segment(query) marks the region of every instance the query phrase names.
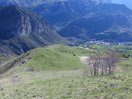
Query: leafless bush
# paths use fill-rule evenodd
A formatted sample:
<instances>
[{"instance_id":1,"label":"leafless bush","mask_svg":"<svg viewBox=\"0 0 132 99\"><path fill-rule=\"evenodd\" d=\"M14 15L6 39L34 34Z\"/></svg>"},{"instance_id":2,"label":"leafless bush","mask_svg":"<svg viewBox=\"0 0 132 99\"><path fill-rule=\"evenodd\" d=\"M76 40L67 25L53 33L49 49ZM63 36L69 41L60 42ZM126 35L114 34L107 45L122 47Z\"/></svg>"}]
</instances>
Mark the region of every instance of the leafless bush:
<instances>
[{"instance_id":1,"label":"leafless bush","mask_svg":"<svg viewBox=\"0 0 132 99\"><path fill-rule=\"evenodd\" d=\"M104 55L100 56L102 55L92 56L87 59L87 66L89 69L90 74L91 76L102 75L110 75L114 74L116 69L116 65L119 60L120 59L118 55L113 53L108 53L110 54L106 55L102 56ZM86 72L89 70L85 71Z\"/></svg>"}]
</instances>

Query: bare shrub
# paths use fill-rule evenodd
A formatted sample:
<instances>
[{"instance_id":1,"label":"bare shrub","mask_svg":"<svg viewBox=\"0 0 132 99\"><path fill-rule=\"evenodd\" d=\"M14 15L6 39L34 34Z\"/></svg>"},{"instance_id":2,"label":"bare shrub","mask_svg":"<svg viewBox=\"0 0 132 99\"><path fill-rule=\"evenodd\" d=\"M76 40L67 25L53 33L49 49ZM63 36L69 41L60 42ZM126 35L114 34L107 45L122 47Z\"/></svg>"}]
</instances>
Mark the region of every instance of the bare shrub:
<instances>
[{"instance_id":1,"label":"bare shrub","mask_svg":"<svg viewBox=\"0 0 132 99\"><path fill-rule=\"evenodd\" d=\"M109 55L106 55L102 56L104 55L100 56L102 55L92 56L88 58L90 59L87 59L87 67L89 68L90 74L91 76L102 75L110 75L114 74L116 69L116 65L120 58L119 58L118 54L112 53L107 54Z\"/></svg>"}]
</instances>

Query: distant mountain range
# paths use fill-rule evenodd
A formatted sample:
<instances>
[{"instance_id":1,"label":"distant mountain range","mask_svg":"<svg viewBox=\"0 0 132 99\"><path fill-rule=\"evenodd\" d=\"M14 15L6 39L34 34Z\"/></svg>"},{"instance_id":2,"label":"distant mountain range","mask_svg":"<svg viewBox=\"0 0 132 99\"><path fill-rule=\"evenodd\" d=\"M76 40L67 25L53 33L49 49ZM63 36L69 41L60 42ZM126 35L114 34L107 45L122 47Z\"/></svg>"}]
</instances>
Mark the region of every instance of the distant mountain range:
<instances>
[{"instance_id":1,"label":"distant mountain range","mask_svg":"<svg viewBox=\"0 0 132 99\"><path fill-rule=\"evenodd\" d=\"M1 7L0 8L0 44L0 52L5 53L13 53L20 54L34 48L51 44L58 42L65 42L65 38L70 41L74 44L81 44L91 40L100 40L112 42L131 42L132 40L132 10L131 10L124 5L117 4L113 4L110 0L1 0L0 3ZM8 49L6 50L3 49Z\"/></svg>"},{"instance_id":2,"label":"distant mountain range","mask_svg":"<svg viewBox=\"0 0 132 99\"><path fill-rule=\"evenodd\" d=\"M36 6L43 3L51 3L49 4L53 3L60 2L70 1L74 1L72 0L0 0L0 5L8 5L15 4L21 6L27 7L31 7ZM88 2L89 2L93 1L91 2L104 3L112 3L112 1L110 0L84 0ZM75 1L77 0L73 0Z\"/></svg>"},{"instance_id":3,"label":"distant mountain range","mask_svg":"<svg viewBox=\"0 0 132 99\"><path fill-rule=\"evenodd\" d=\"M41 3L46 0L0 0L0 5L5 6L9 5L7 6L12 5L17 5L25 7L31 7Z\"/></svg>"},{"instance_id":4,"label":"distant mountain range","mask_svg":"<svg viewBox=\"0 0 132 99\"><path fill-rule=\"evenodd\" d=\"M70 40L74 41L74 39L79 41L83 41L85 42L91 40L100 40L112 42L127 42L132 41L132 11L125 6L124 5L110 4L102 4L100 5L96 5L94 9L93 7L92 10L84 16L77 18L73 20L68 24L66 26L59 30L59 34L64 37L65 37Z\"/></svg>"},{"instance_id":5,"label":"distant mountain range","mask_svg":"<svg viewBox=\"0 0 132 99\"><path fill-rule=\"evenodd\" d=\"M112 42L125 42L132 41L132 10L131 10L124 5L118 4L114 4L110 2L112 1L103 1L103 3L96 2L100 0L77 0L79 1L73 0L65 0L57 2L51 3L49 3L49 2L38 5L34 7L34 11L44 17L50 22L55 25L59 26L58 31L60 35L64 37L73 42L85 42L91 40L100 40Z\"/></svg>"},{"instance_id":6,"label":"distant mountain range","mask_svg":"<svg viewBox=\"0 0 132 99\"><path fill-rule=\"evenodd\" d=\"M34 7L33 8L34 11L44 17L49 21L54 24L58 25L59 26L69 23L69 21L71 21L76 18L86 15L86 14L91 12L95 6L106 3L112 3L108 0L49 0L49 1L47 0L47 2L44 2L38 5L37 5Z\"/></svg>"}]
</instances>

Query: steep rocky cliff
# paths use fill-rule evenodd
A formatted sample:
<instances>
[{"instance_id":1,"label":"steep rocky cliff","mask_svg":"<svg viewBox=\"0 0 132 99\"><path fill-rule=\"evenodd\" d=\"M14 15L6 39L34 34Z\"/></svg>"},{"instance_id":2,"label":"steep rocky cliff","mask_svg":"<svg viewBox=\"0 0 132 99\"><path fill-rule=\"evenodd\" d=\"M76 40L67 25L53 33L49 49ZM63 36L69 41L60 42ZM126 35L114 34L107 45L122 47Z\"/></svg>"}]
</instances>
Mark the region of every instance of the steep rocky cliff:
<instances>
[{"instance_id":1,"label":"steep rocky cliff","mask_svg":"<svg viewBox=\"0 0 132 99\"><path fill-rule=\"evenodd\" d=\"M24 9L20 7L13 5L14 6L9 6L0 8L0 41L1 39L0 46L0 51L4 53L14 53L19 54L21 53L29 50L36 47L43 46L54 43L60 42L64 39L61 37L54 31L52 26L50 25L40 17L32 12L26 9ZM6 47L6 51L5 49Z\"/></svg>"}]
</instances>

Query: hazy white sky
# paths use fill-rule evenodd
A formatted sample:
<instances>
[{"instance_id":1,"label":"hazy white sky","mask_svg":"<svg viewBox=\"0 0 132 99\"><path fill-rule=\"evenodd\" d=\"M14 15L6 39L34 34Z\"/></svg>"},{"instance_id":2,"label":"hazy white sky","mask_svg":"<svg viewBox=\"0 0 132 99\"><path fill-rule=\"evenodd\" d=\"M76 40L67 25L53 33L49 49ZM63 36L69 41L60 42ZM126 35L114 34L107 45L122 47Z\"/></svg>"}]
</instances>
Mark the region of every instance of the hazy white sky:
<instances>
[{"instance_id":1,"label":"hazy white sky","mask_svg":"<svg viewBox=\"0 0 132 99\"><path fill-rule=\"evenodd\" d=\"M128 7L132 9L132 0L111 0L115 3L118 3L127 5Z\"/></svg>"}]
</instances>

